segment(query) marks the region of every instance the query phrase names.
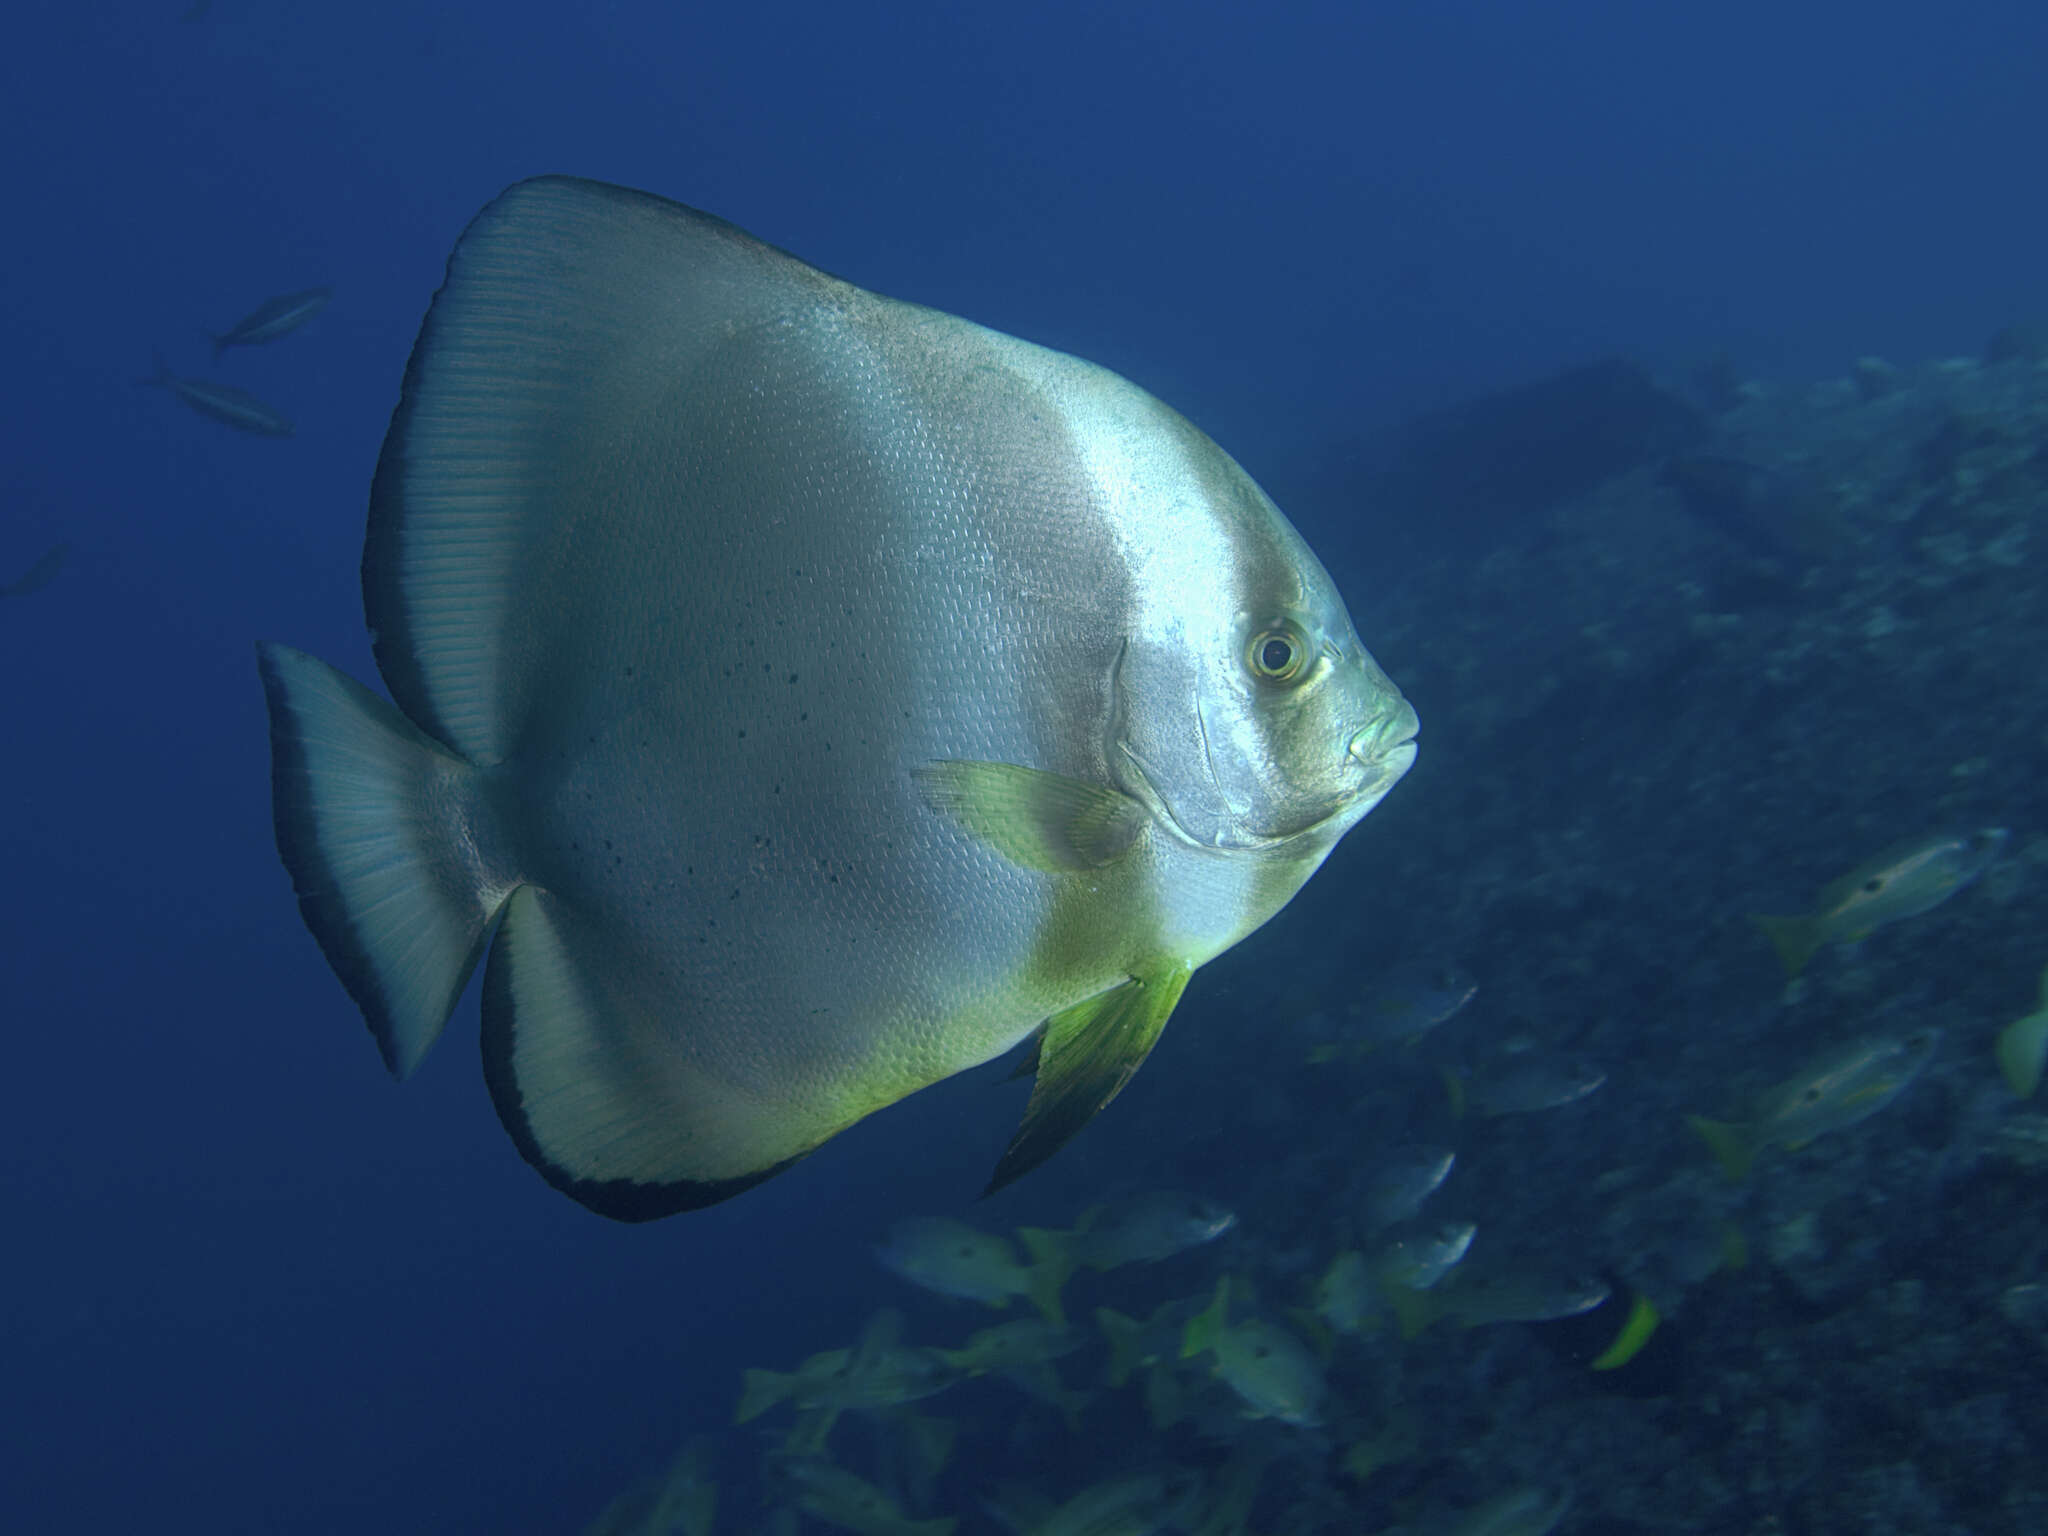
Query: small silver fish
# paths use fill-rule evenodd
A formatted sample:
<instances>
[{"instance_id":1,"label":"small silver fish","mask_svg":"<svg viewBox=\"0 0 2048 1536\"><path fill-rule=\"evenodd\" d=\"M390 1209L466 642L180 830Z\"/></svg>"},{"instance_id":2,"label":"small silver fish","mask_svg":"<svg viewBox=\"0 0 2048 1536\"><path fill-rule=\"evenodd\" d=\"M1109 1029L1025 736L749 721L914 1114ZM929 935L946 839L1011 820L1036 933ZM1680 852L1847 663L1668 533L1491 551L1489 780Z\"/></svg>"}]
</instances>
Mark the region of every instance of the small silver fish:
<instances>
[{"instance_id":1,"label":"small silver fish","mask_svg":"<svg viewBox=\"0 0 2048 1536\"><path fill-rule=\"evenodd\" d=\"M1395 968L1372 985L1364 996L1347 1007L1344 1033L1359 1046L1411 1044L1458 1014L1478 991L1476 980L1457 966L1415 962Z\"/></svg>"},{"instance_id":2,"label":"small silver fish","mask_svg":"<svg viewBox=\"0 0 2048 1536\"><path fill-rule=\"evenodd\" d=\"M1415 1291L1429 1291L1463 1259L1476 1235L1476 1224L1468 1222L1446 1222L1428 1230L1406 1235L1387 1244L1373 1262L1373 1273L1383 1286Z\"/></svg>"},{"instance_id":3,"label":"small silver fish","mask_svg":"<svg viewBox=\"0 0 2048 1536\"><path fill-rule=\"evenodd\" d=\"M195 412L240 431L258 436L289 437L295 432L293 423L268 404L240 389L213 381L179 376L159 360L157 374L137 382L148 386L166 389Z\"/></svg>"},{"instance_id":4,"label":"small silver fish","mask_svg":"<svg viewBox=\"0 0 2048 1536\"><path fill-rule=\"evenodd\" d=\"M1471 1327L1505 1323L1537 1323L1579 1315L1604 1303L1612 1294L1611 1286L1596 1277L1497 1267L1481 1273L1464 1268L1432 1293L1439 1314Z\"/></svg>"},{"instance_id":5,"label":"small silver fish","mask_svg":"<svg viewBox=\"0 0 2048 1536\"><path fill-rule=\"evenodd\" d=\"M267 343L297 330L327 307L333 292L331 287L324 286L270 298L222 333L209 333L213 344L213 355L216 362L228 348Z\"/></svg>"},{"instance_id":6,"label":"small silver fish","mask_svg":"<svg viewBox=\"0 0 2048 1536\"><path fill-rule=\"evenodd\" d=\"M1538 1112L1567 1105L1592 1094L1606 1082L1606 1071L1578 1057L1538 1050L1518 1051L1482 1066L1462 1088L1463 1101L1487 1117Z\"/></svg>"},{"instance_id":7,"label":"small silver fish","mask_svg":"<svg viewBox=\"0 0 2048 1536\"><path fill-rule=\"evenodd\" d=\"M1236 1225L1236 1213L1202 1196L1178 1190L1154 1190L1090 1207L1073 1229L1063 1231L1026 1227L1018 1235L1035 1260L1106 1271L1131 1264L1155 1262L1215 1240Z\"/></svg>"},{"instance_id":8,"label":"small silver fish","mask_svg":"<svg viewBox=\"0 0 2048 1536\"><path fill-rule=\"evenodd\" d=\"M1399 1147L1377 1159L1367 1183L1364 1205L1366 1217L1373 1229L1393 1226L1415 1215L1428 1198L1440 1187L1455 1163L1455 1150L1438 1146L1412 1145Z\"/></svg>"}]
</instances>

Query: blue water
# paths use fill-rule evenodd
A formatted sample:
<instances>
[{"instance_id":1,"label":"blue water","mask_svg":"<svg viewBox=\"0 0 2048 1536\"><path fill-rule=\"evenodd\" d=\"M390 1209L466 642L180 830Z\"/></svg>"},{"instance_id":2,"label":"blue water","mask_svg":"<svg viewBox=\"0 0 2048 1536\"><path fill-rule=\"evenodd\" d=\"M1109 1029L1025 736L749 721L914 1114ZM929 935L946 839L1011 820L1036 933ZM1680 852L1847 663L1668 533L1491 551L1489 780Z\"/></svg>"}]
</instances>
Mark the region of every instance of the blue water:
<instances>
[{"instance_id":1,"label":"blue water","mask_svg":"<svg viewBox=\"0 0 2048 1536\"><path fill-rule=\"evenodd\" d=\"M2048 142L2048 12L2037 5L1520 4L1174 5L602 7L210 4L30 4L9 14L0 65L8 233L0 244L0 582L61 540L72 554L48 587L0 603L6 665L0 913L7 1088L0 1123L0 1528L25 1531L571 1532L694 1431L726 1424L740 1372L850 1341L875 1306L909 1302L865 1250L897 1216L946 1211L1001 1227L1066 1221L1109 1181L1222 1183L1272 1253L1313 1231L1315 1189L1349 1153L1288 1146L1283 1072L1261 1086L1247 1031L1343 981L1321 933L1446 935L1511 1028L1536 1028L1574 981L1524 973L1482 904L1426 910L1370 877L1377 846L1432 872L1438 894L1561 858L1532 799L1520 856L1460 831L1481 806L1428 783L1525 784L1512 759L1437 768L1463 741L1510 748L1460 721L1460 673L1431 672L1432 622L1455 604L1461 575L1402 610L1391 643L1360 596L1417 588L1378 558L1373 512L1326 491L1363 442L1413 415L1614 353L1675 374L1720 351L1792 389L1878 353L1905 365L1976 350L2001 324L2048 314L2040 147ZM465 220L508 182L548 170L618 181L713 211L845 278L1102 361L1181 408L1275 492L1350 594L1363 635L1423 713L1421 762L1270 932L1205 972L1146 1073L1078 1144L995 1203L971 1205L1020 1105L987 1077L942 1085L735 1203L646 1227L607 1224L545 1188L503 1136L475 1065L473 996L417 1079L396 1088L300 921L272 842L257 638L283 639L372 679L357 580L368 481L420 317ZM1917 791L1981 745L1962 740L1922 777L1871 788L1860 821L1818 828L1810 801L1741 834L1794 852L1727 899L1784 907L1886 841L1938 820ZM233 382L297 421L289 441L238 435L137 384L159 351L174 369ZM1731 938L1663 927L1602 951L1603 972L1638 962L1661 1029L1704 1024L1670 975ZM333 305L295 336L209 363L205 339L273 293L332 283ZM2040 955L2013 936L1974 1016L1985 1031L2026 1005ZM1566 1158L1622 1131L1587 1115L1551 1135ZM1486 1183L1487 1219L1513 1223L1514 1180ZM1757 953L1750 1008L1774 1007L1770 956ZM1659 728L1621 721L1615 750L1650 749ZM2001 761L2015 773L2039 739L2018 731ZM1227 1151L1241 1111L1258 1167ZM2023 806L1969 804L1970 816L2019 822ZM1944 990L1931 946L1910 984ZM1718 1077L1673 1100L1715 1109ZM1705 862L1727 834L1705 827L1688 847ZM979 1317L922 1313L953 1339Z\"/></svg>"}]
</instances>

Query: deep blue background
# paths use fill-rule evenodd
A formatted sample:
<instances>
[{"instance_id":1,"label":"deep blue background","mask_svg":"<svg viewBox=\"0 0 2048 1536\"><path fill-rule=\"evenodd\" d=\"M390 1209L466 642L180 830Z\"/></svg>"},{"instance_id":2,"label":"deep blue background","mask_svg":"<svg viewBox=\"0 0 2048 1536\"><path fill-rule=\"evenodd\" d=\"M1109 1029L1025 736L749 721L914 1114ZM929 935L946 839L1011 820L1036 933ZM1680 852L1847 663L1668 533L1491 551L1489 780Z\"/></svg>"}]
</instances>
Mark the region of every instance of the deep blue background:
<instances>
[{"instance_id":1,"label":"deep blue background","mask_svg":"<svg viewBox=\"0 0 2048 1536\"><path fill-rule=\"evenodd\" d=\"M299 921L271 844L257 637L283 639L372 677L356 579L366 486L415 328L463 222L508 181L549 170L622 181L712 210L844 277L1107 362L1182 408L1269 483L1407 413L1618 349L1675 370L1719 348L1779 378L1839 373L1854 356L1973 352L2000 323L2045 309L2048 9L2036 4L1479 4L1010 6L305 6L222 0L193 21L166 5L16 5L0 53L7 234L0 241L0 581L64 538L76 555L46 592L1 604L0 1016L7 1052L0 1137L0 1523L13 1530L571 1530L693 1425L723 1422L738 1371L845 1340L885 1288L862 1246L904 1210L964 1210L1012 1125L1016 1094L975 1080L936 1090L736 1204L646 1229L608 1225L543 1188L496 1127L475 1063L473 1001L414 1083L396 1089ZM300 423L293 441L242 438L135 384L154 351L270 399ZM1117 1142L1114 1111L1071 1156L1004 1199L1000 1219L1066 1216L1105 1166L1169 1177L1173 1148ZM320 283L337 298L301 335L208 365L204 339L268 295ZM1369 508L1290 507L1348 585L1372 547ZM1178 1032L1257 1004L1265 980L1244 955L1217 963ZM1282 922L1317 922L1314 887Z\"/></svg>"}]
</instances>

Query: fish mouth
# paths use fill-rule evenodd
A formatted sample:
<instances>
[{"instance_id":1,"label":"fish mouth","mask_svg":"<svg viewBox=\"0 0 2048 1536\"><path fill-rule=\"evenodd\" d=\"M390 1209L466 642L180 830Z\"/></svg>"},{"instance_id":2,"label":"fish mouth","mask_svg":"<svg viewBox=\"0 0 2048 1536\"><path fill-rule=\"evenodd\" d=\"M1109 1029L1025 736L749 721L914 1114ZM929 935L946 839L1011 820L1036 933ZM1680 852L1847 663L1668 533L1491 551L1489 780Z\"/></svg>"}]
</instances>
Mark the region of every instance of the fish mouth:
<instances>
[{"instance_id":1,"label":"fish mouth","mask_svg":"<svg viewBox=\"0 0 2048 1536\"><path fill-rule=\"evenodd\" d=\"M1375 779L1390 783L1412 765L1418 750L1419 718L1412 706L1403 698L1398 708L1354 732L1345 745L1348 756L1374 775Z\"/></svg>"}]
</instances>

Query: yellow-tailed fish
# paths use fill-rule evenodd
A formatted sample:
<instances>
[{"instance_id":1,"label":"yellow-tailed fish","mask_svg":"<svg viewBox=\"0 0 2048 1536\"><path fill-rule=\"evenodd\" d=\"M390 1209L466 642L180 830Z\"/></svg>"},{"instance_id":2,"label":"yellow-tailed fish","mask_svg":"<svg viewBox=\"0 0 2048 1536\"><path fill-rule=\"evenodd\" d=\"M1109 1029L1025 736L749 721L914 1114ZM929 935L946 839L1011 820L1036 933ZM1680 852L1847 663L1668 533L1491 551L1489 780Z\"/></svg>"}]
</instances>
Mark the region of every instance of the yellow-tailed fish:
<instances>
[{"instance_id":1,"label":"yellow-tailed fish","mask_svg":"<svg viewBox=\"0 0 2048 1536\"><path fill-rule=\"evenodd\" d=\"M1180 1358L1189 1360L1205 1352L1211 1356L1213 1373L1237 1394L1248 1417L1270 1417L1298 1427L1319 1427L1321 1404L1326 1387L1322 1366L1304 1343L1279 1324L1258 1316L1235 1324L1229 1321L1230 1284L1227 1276L1220 1281L1212 1304L1185 1325Z\"/></svg>"},{"instance_id":2,"label":"yellow-tailed fish","mask_svg":"<svg viewBox=\"0 0 2048 1536\"><path fill-rule=\"evenodd\" d=\"M638 1485L613 1500L593 1521L581 1529L582 1536L712 1536L716 1520L717 1492L714 1440L701 1436L692 1438L662 1475Z\"/></svg>"},{"instance_id":3,"label":"yellow-tailed fish","mask_svg":"<svg viewBox=\"0 0 2048 1536\"><path fill-rule=\"evenodd\" d=\"M1019 1228L1018 1236L1034 1262L1062 1281L1078 1266L1105 1272L1131 1264L1156 1262L1217 1239L1237 1224L1235 1213L1204 1197L1184 1191L1156 1190L1130 1195L1088 1209L1072 1229ZM1059 1285L1045 1282L1056 1294Z\"/></svg>"},{"instance_id":4,"label":"yellow-tailed fish","mask_svg":"<svg viewBox=\"0 0 2048 1536\"><path fill-rule=\"evenodd\" d=\"M1940 833L1893 845L1821 889L1812 912L1791 917L1752 914L1752 920L1774 944L1788 978L1798 976L1818 949L1831 943L1858 941L1885 925L1929 911L1976 879L2006 845L2007 829L1993 827L1966 834Z\"/></svg>"},{"instance_id":5,"label":"yellow-tailed fish","mask_svg":"<svg viewBox=\"0 0 2048 1536\"><path fill-rule=\"evenodd\" d=\"M1059 1292L1069 1269L1057 1263L1020 1261L1010 1240L948 1217L911 1218L893 1225L883 1243L874 1250L878 1261L894 1274L926 1290L1002 1309L1015 1296L1027 1297L1052 1324L1062 1327L1066 1324Z\"/></svg>"},{"instance_id":6,"label":"yellow-tailed fish","mask_svg":"<svg viewBox=\"0 0 2048 1536\"><path fill-rule=\"evenodd\" d=\"M1174 1481L1160 1471L1146 1471L1124 1475L1091 1485L1055 1507L1046 1507L1041 1500L1028 1500L1014 1487L1008 1491L1019 1507L1005 1508L1000 1505L991 1510L1017 1536L1150 1536L1165 1529L1178 1506Z\"/></svg>"},{"instance_id":7,"label":"yellow-tailed fish","mask_svg":"<svg viewBox=\"0 0 2048 1536\"><path fill-rule=\"evenodd\" d=\"M816 1458L787 1458L775 1465L775 1479L784 1495L795 1506L816 1519L857 1536L951 1536L958 1523L955 1517L916 1519L906 1515L896 1500L881 1488L828 1461Z\"/></svg>"},{"instance_id":8,"label":"yellow-tailed fish","mask_svg":"<svg viewBox=\"0 0 2048 1536\"><path fill-rule=\"evenodd\" d=\"M1462 1327L1488 1327L1497 1323L1549 1323L1591 1312L1614 1294L1607 1281L1595 1277L1514 1266L1495 1266L1477 1274L1464 1269L1432 1290L1385 1290L1405 1338L1414 1336L1446 1316Z\"/></svg>"},{"instance_id":9,"label":"yellow-tailed fish","mask_svg":"<svg viewBox=\"0 0 2048 1536\"><path fill-rule=\"evenodd\" d=\"M954 1369L969 1377L1045 1362L1071 1354L1081 1343L1075 1332L1043 1318L1026 1318L987 1327L973 1334L957 1349L938 1349L933 1352Z\"/></svg>"},{"instance_id":10,"label":"yellow-tailed fish","mask_svg":"<svg viewBox=\"0 0 2048 1536\"><path fill-rule=\"evenodd\" d=\"M991 1186L1035 1167L1100 1111L1145 1058L1193 971L1271 918L1415 760L1416 714L1367 653L1327 573L1271 501L1215 443L1145 392L1099 367L835 279L703 213L619 187L555 176L514 185L460 238L416 344L374 481L362 573L386 701L301 651L264 645L277 838L306 920L400 1078L419 1066L483 953L485 1079L517 1148L549 1182L596 1211L630 1221L703 1206L765 1180L866 1115L1035 1037L1036 1086Z\"/></svg>"},{"instance_id":11,"label":"yellow-tailed fish","mask_svg":"<svg viewBox=\"0 0 2048 1536\"><path fill-rule=\"evenodd\" d=\"M2002 1076L2012 1092L2020 1098L2030 1098L2039 1085L2048 1056L2048 969L2044 969L2040 987L2040 1005L2037 1010L2007 1025L1998 1036L1995 1049Z\"/></svg>"},{"instance_id":12,"label":"yellow-tailed fish","mask_svg":"<svg viewBox=\"0 0 2048 1536\"><path fill-rule=\"evenodd\" d=\"M1797 1148L1823 1134L1858 1123L1890 1104L1932 1059L1941 1031L1927 1026L1903 1034L1861 1038L1812 1059L1806 1066L1759 1097L1749 1119L1725 1122L1691 1114L1686 1121L1705 1141L1731 1179L1745 1178L1759 1153L1769 1145Z\"/></svg>"},{"instance_id":13,"label":"yellow-tailed fish","mask_svg":"<svg viewBox=\"0 0 2048 1536\"><path fill-rule=\"evenodd\" d=\"M785 1400L802 1412L817 1414L807 1433L821 1444L837 1414L847 1409L892 1407L930 1397L962 1380L964 1372L944 1359L940 1351L902 1344L902 1315L886 1308L871 1316L854 1350L831 1350L810 1357L793 1372L784 1373L755 1369L745 1370L735 1422L745 1424Z\"/></svg>"}]
</instances>

